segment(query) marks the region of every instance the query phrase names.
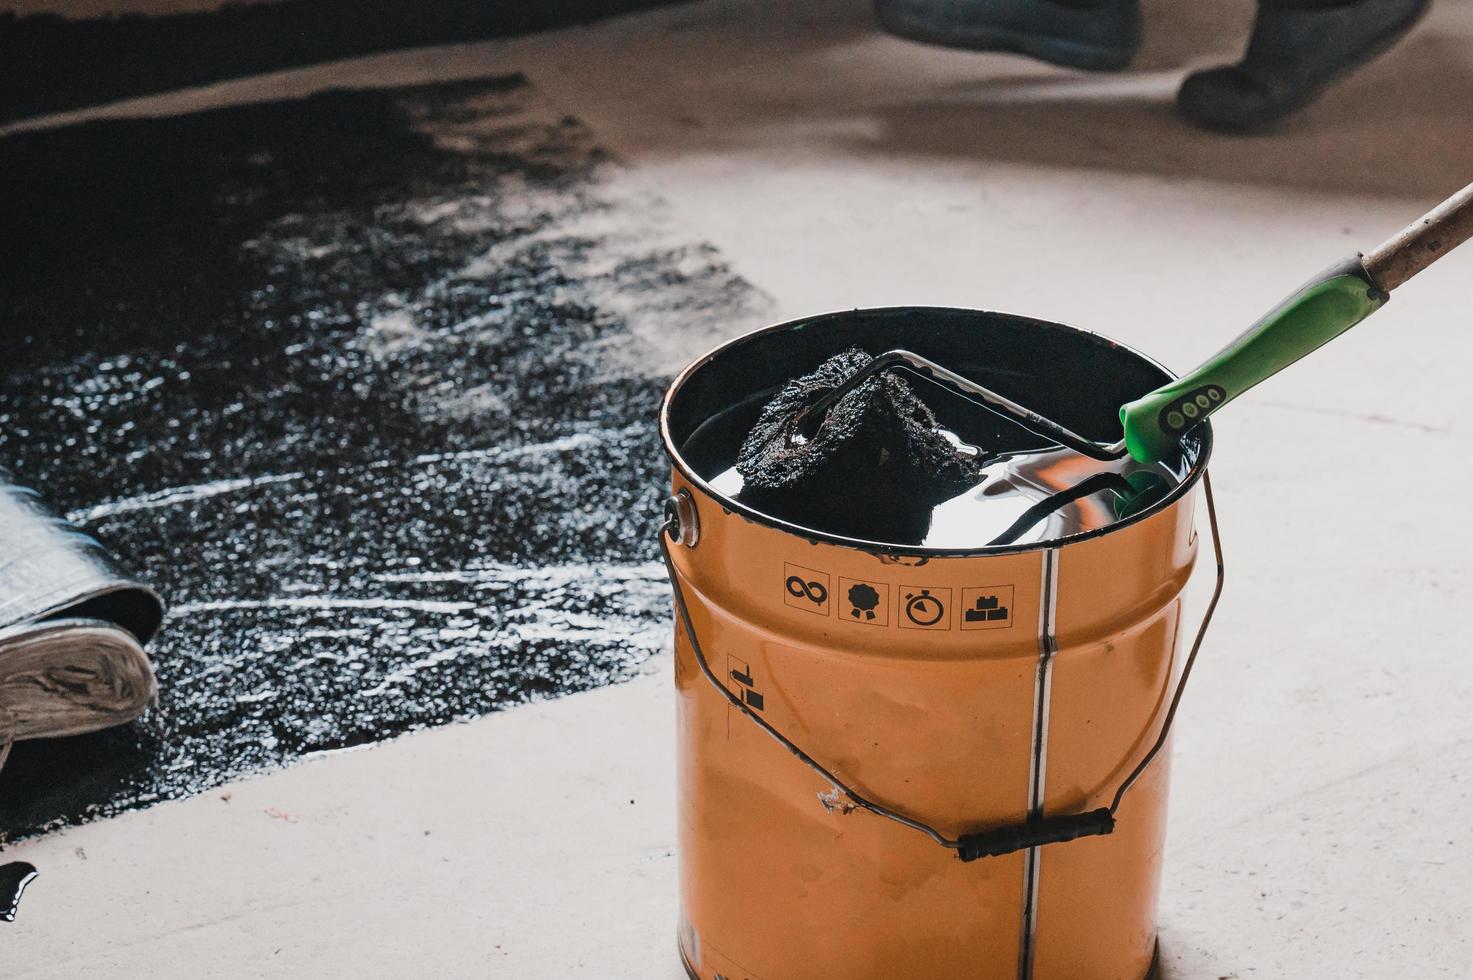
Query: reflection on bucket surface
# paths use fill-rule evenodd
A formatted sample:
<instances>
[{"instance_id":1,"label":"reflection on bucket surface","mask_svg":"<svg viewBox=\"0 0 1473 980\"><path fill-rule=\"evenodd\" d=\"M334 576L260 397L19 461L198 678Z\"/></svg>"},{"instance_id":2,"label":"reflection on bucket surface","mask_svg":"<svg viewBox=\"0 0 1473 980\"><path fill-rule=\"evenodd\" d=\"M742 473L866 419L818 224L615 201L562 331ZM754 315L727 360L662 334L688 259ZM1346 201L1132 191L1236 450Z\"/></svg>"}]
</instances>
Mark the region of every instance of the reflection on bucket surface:
<instances>
[{"instance_id":1,"label":"reflection on bucket surface","mask_svg":"<svg viewBox=\"0 0 1473 980\"><path fill-rule=\"evenodd\" d=\"M1127 458L1109 462L1094 460L1066 450L1031 450L1003 455L983 469L978 484L933 508L929 530L920 544L924 547L947 549L974 549L996 544L1028 543L1056 539L1104 528L1159 499L1183 478L1183 474L1164 464L1141 464ZM710 479L710 487L724 496L739 500L744 481L733 465ZM861 492L852 488L840 492Z\"/></svg>"},{"instance_id":2,"label":"reflection on bucket surface","mask_svg":"<svg viewBox=\"0 0 1473 980\"><path fill-rule=\"evenodd\" d=\"M1098 337L1040 321L967 311L901 309L817 317L738 339L688 370L674 383L661 412L662 434L673 461L679 519L665 543L676 591L682 957L699 980L1036 978L1042 980L1145 977L1152 963L1166 796L1167 754L1154 755L1170 712L1182 618L1180 598L1198 552L1192 519L1211 438L1205 425L1190 440L1180 472L1079 471L1080 461L949 419L946 425L999 456L978 488L935 509L931 536L920 546L858 541L787 525L741 505L713 433L738 432L767 392L836 349L905 347L976 373L981 381L1025 396L1086 434L1113 422L1114 407L1168 378L1150 361ZM986 547L1059 490L1096 477L1118 480L1052 508L1007 543Z\"/></svg>"}]
</instances>

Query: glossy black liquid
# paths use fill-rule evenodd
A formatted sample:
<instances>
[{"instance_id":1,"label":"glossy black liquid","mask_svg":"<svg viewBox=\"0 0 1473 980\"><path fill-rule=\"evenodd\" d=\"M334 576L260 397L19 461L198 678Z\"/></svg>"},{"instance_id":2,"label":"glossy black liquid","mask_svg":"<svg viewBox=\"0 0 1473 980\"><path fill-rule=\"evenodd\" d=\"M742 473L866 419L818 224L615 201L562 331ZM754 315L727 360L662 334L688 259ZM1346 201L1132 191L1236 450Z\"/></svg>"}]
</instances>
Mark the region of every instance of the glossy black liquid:
<instances>
[{"instance_id":1,"label":"glossy black liquid","mask_svg":"<svg viewBox=\"0 0 1473 980\"><path fill-rule=\"evenodd\" d=\"M15 920L24 890L37 875L37 869L27 862L12 862L0 865L0 921L11 922Z\"/></svg>"}]
</instances>

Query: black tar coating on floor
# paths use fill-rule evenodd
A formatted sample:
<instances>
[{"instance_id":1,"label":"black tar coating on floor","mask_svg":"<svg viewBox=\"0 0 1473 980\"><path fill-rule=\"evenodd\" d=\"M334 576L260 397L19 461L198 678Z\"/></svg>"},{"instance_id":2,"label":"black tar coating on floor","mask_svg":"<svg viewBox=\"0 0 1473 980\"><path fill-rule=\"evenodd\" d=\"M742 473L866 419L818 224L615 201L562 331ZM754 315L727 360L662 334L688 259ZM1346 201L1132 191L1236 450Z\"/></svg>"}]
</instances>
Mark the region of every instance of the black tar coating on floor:
<instances>
[{"instance_id":1,"label":"black tar coating on floor","mask_svg":"<svg viewBox=\"0 0 1473 980\"><path fill-rule=\"evenodd\" d=\"M893 370L868 379L834 403L806 441L792 438L802 413L871 362L873 356L856 348L828 357L811 372L787 383L764 409L739 450L736 467L744 482L738 500L763 512L798 525L853 538L909 544L921 543L930 529L932 508L978 483L982 459L962 455L938 431L936 415Z\"/></svg>"},{"instance_id":2,"label":"black tar coating on floor","mask_svg":"<svg viewBox=\"0 0 1473 980\"><path fill-rule=\"evenodd\" d=\"M0 13L0 120L9 120L205 83L372 53L428 45L459 43L544 30L673 2L666 0L281 0L262 4L222 4L220 9L167 15L133 15L77 20L46 13L22 17Z\"/></svg>"},{"instance_id":3,"label":"black tar coating on floor","mask_svg":"<svg viewBox=\"0 0 1473 980\"><path fill-rule=\"evenodd\" d=\"M16 838L49 826L201 791L245 772L628 677L667 641L669 601L654 539L668 478L653 419L666 378L639 376L632 318L641 301L686 321L733 314L756 293L704 245L621 250L583 229L590 217L617 228L646 218L605 195L611 166L576 120L536 116L532 88L518 77L421 88L345 93L168 118L97 123L0 139L0 169L12 186L0 265L0 460L161 591L172 610L151 650L162 702L138 723L87 737L18 744L0 776L0 829Z\"/></svg>"}]
</instances>

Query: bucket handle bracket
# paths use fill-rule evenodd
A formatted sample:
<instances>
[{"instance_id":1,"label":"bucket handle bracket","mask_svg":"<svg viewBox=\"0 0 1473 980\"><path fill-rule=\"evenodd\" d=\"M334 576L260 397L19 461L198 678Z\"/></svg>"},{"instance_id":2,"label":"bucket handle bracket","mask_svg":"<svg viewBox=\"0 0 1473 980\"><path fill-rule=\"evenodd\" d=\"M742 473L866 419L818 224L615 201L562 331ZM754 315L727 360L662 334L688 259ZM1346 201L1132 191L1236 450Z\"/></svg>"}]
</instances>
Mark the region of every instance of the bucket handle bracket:
<instances>
[{"instance_id":1,"label":"bucket handle bracket","mask_svg":"<svg viewBox=\"0 0 1473 980\"><path fill-rule=\"evenodd\" d=\"M1203 472L1203 484L1216 566L1215 586L1196 633L1171 700L1160 733L1143 758L1118 787L1109 806L1079 813L1040 817L951 838L926 823L863 796L776 729L721 682L710 667L695 632L668 541L683 539L682 514L669 513L658 537L667 573L671 582L676 613L700 669L708 681L736 709L851 800L855 806L924 834L940 845L955 851L960 861L967 862L1091 836L1112 834L1123 798L1165 746L1199 652L1221 596L1225 577L1223 554L1209 473Z\"/></svg>"}]
</instances>

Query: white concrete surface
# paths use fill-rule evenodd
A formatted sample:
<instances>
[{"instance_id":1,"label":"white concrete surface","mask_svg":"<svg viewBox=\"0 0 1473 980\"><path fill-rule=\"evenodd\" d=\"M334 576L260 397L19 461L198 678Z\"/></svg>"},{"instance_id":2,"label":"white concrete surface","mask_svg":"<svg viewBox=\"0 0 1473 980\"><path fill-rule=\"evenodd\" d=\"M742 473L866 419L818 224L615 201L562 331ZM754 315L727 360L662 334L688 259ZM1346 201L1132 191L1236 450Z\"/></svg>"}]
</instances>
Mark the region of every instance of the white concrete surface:
<instances>
[{"instance_id":1,"label":"white concrete surface","mask_svg":"<svg viewBox=\"0 0 1473 980\"><path fill-rule=\"evenodd\" d=\"M588 121L629 164L629 182L658 190L693 231L711 240L787 314L907 301L1000 308L1088 325L1183 368L1218 346L1299 281L1351 250L1370 246L1473 175L1473 7L1444 1L1410 41L1278 136L1243 140L1195 134L1171 117L1168 98L1183 66L1239 47L1247 7L1150 3L1150 40L1138 72L1107 78L1061 73L1016 59L927 50L875 34L860 0L702 2L551 36L393 54L122 103L106 113L153 113L351 85L379 85L524 70L552 102ZM1462 617L1473 594L1473 523L1460 506L1473 473L1471 251L1455 255L1399 292L1385 312L1221 415L1215 473L1231 580L1180 724L1161 926L1169 979L1465 977L1473 972L1473 821L1467 808L1473 756L1473 671ZM675 978L669 677L658 676L315 762L199 797L17 846L5 852L42 868L16 923L0 928L0 972L15 977L318 975ZM596 825L605 836L592 846L576 836Z\"/></svg>"},{"instance_id":2,"label":"white concrete surface","mask_svg":"<svg viewBox=\"0 0 1473 980\"><path fill-rule=\"evenodd\" d=\"M575 711L564 710L571 701L538 705L360 751L341 753L195 798L64 833L9 851L41 868L15 922L0 937L0 976L11 977L600 977L671 977L674 950L672 765L667 724L673 710L667 656L650 668L663 675L580 696Z\"/></svg>"}]
</instances>

